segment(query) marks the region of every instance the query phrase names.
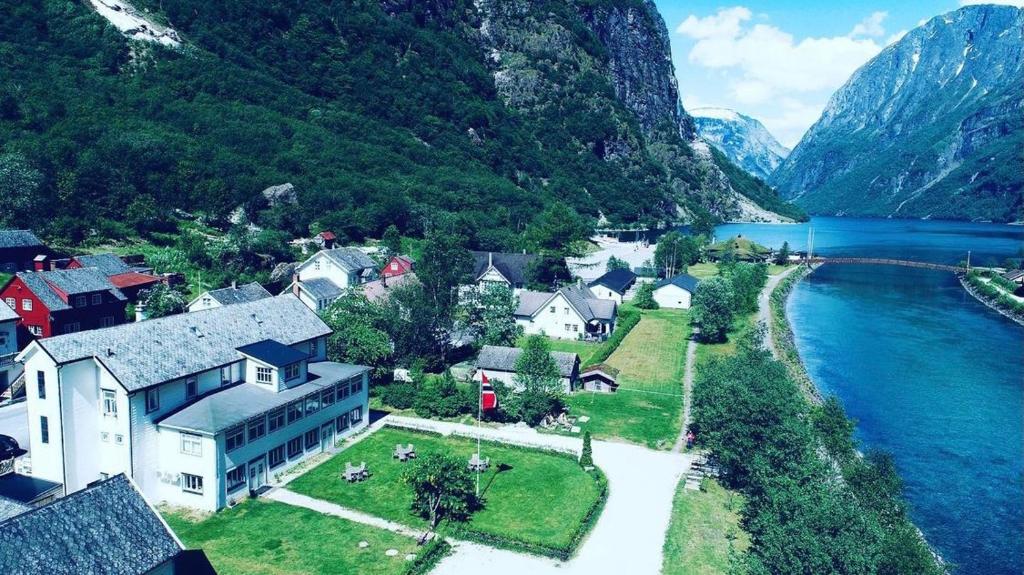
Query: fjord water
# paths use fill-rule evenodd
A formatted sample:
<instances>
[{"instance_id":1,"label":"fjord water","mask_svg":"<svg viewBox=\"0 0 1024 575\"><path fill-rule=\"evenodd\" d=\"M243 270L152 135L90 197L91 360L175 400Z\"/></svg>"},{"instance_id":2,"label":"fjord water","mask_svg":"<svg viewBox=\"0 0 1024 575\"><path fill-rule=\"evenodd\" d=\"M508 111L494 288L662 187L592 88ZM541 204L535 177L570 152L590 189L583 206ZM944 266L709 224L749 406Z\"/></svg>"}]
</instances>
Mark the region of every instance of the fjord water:
<instances>
[{"instance_id":1,"label":"fjord water","mask_svg":"<svg viewBox=\"0 0 1024 575\"><path fill-rule=\"evenodd\" d=\"M1024 573L1024 328L989 309L965 292L951 273L930 270L870 265L824 265L796 286L787 308L799 351L813 381L823 393L836 395L857 423L857 436L863 449L879 448L892 453L905 484L912 517L944 559L958 565L955 573L996 575ZM1024 229L1019 226L946 222L814 218L809 224L791 225L729 224L715 230L719 240L739 234L775 248L787 240L793 250L806 249L807 227L814 227L816 255L899 258L950 264L962 261L971 249L973 263L983 265L1016 255L1024 245Z\"/></svg>"}]
</instances>

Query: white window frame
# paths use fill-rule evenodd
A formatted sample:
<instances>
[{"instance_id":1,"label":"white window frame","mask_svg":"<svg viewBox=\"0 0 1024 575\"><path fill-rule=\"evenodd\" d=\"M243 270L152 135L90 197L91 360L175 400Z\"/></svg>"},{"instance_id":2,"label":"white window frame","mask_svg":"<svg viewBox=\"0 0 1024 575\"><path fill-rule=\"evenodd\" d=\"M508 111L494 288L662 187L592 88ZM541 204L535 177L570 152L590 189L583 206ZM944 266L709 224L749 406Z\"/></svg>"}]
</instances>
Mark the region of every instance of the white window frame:
<instances>
[{"instance_id":1,"label":"white window frame","mask_svg":"<svg viewBox=\"0 0 1024 575\"><path fill-rule=\"evenodd\" d=\"M115 320L114 316L103 316L101 319L101 327L105 328L115 326Z\"/></svg>"},{"instance_id":2,"label":"white window frame","mask_svg":"<svg viewBox=\"0 0 1024 575\"><path fill-rule=\"evenodd\" d=\"M181 485L183 491L196 494L203 494L203 478L204 477L185 473L181 473Z\"/></svg>"},{"instance_id":3,"label":"white window frame","mask_svg":"<svg viewBox=\"0 0 1024 575\"><path fill-rule=\"evenodd\" d=\"M227 366L220 367L221 386L225 386L232 383L231 370L231 365Z\"/></svg>"},{"instance_id":4,"label":"white window frame","mask_svg":"<svg viewBox=\"0 0 1024 575\"><path fill-rule=\"evenodd\" d=\"M117 403L117 395L115 390L101 389L102 412L104 416L116 418L118 416Z\"/></svg>"},{"instance_id":5,"label":"white window frame","mask_svg":"<svg viewBox=\"0 0 1024 575\"><path fill-rule=\"evenodd\" d=\"M32 311L33 309L33 303L31 299L29 298L23 298L22 301L22 310L25 311Z\"/></svg>"},{"instance_id":6,"label":"white window frame","mask_svg":"<svg viewBox=\"0 0 1024 575\"><path fill-rule=\"evenodd\" d=\"M256 366L256 382L264 384L273 384L273 372L272 368L263 366Z\"/></svg>"},{"instance_id":7,"label":"white window frame","mask_svg":"<svg viewBox=\"0 0 1024 575\"><path fill-rule=\"evenodd\" d=\"M182 454L200 457L202 456L202 436L184 432L180 432L180 451Z\"/></svg>"},{"instance_id":8,"label":"white window frame","mask_svg":"<svg viewBox=\"0 0 1024 575\"><path fill-rule=\"evenodd\" d=\"M63 333L67 334L74 333L81 331L81 323L76 321L77 322L73 322L63 325Z\"/></svg>"},{"instance_id":9,"label":"white window frame","mask_svg":"<svg viewBox=\"0 0 1024 575\"><path fill-rule=\"evenodd\" d=\"M12 310L16 310L17 303L16 298L10 297L6 298L5 297L5 302Z\"/></svg>"},{"instance_id":10,"label":"white window frame","mask_svg":"<svg viewBox=\"0 0 1024 575\"><path fill-rule=\"evenodd\" d=\"M78 308L79 307L85 307L88 303L88 298L83 295L75 296L74 303L74 307Z\"/></svg>"}]
</instances>

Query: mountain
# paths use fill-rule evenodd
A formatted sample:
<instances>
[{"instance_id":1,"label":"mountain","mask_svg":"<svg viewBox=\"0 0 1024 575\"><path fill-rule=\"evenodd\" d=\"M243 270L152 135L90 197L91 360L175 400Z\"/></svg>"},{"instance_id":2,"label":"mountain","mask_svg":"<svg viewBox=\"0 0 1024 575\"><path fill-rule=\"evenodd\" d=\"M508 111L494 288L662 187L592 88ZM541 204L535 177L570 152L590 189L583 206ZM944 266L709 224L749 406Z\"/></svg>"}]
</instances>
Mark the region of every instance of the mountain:
<instances>
[{"instance_id":1,"label":"mountain","mask_svg":"<svg viewBox=\"0 0 1024 575\"><path fill-rule=\"evenodd\" d=\"M718 149L732 162L756 177L766 181L769 177L791 151L779 143L758 120L726 108L705 107L689 109L689 113L693 117L697 133L703 139Z\"/></svg>"},{"instance_id":2,"label":"mountain","mask_svg":"<svg viewBox=\"0 0 1024 575\"><path fill-rule=\"evenodd\" d=\"M934 18L913 30L859 69L832 97L823 114L769 181L785 196L813 213L824 214L1018 221L1024 213L1024 9L977 4Z\"/></svg>"},{"instance_id":3,"label":"mountain","mask_svg":"<svg viewBox=\"0 0 1024 575\"><path fill-rule=\"evenodd\" d=\"M3 3L0 37L0 181L0 194L13 196L0 223L36 228L74 243L172 230L182 210L222 229L240 205L252 223L288 236L305 236L313 228L330 228L345 242L380 236L389 224L414 237L439 216L454 215L474 245L486 249L526 249L546 210L568 204L569 216L586 222L633 223L736 218L749 203L800 216L768 188L725 173L730 167L692 149L693 122L680 106L665 24L651 0L384 0L374 1L138 0L134 6L172 42L151 41L127 24L120 31L82 1L30 0ZM285 182L295 185L295 202L270 203L259 191Z\"/></svg>"}]
</instances>

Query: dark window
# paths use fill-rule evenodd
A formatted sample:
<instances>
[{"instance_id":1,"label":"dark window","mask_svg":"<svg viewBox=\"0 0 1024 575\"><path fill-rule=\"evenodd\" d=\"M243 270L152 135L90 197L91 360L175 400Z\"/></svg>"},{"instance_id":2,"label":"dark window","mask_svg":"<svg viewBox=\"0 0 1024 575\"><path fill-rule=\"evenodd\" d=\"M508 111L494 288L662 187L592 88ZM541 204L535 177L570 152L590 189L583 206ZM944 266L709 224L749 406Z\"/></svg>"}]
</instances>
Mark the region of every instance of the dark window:
<instances>
[{"instance_id":1,"label":"dark window","mask_svg":"<svg viewBox=\"0 0 1024 575\"><path fill-rule=\"evenodd\" d=\"M266 418L261 416L250 421L248 425L248 441L251 442L266 435Z\"/></svg>"},{"instance_id":2,"label":"dark window","mask_svg":"<svg viewBox=\"0 0 1024 575\"><path fill-rule=\"evenodd\" d=\"M315 428L305 433L306 450L311 450L319 447L319 429Z\"/></svg>"},{"instance_id":3,"label":"dark window","mask_svg":"<svg viewBox=\"0 0 1024 575\"><path fill-rule=\"evenodd\" d=\"M193 399L198 395L198 381L196 377L190 377L186 379L185 386L185 395L186 401Z\"/></svg>"},{"instance_id":4,"label":"dark window","mask_svg":"<svg viewBox=\"0 0 1024 575\"><path fill-rule=\"evenodd\" d=\"M349 413L345 413L338 417L336 421L336 427L339 432L345 430L349 428Z\"/></svg>"},{"instance_id":5,"label":"dark window","mask_svg":"<svg viewBox=\"0 0 1024 575\"><path fill-rule=\"evenodd\" d=\"M287 420L289 424L299 420L304 416L304 400L299 400L288 405L287 412Z\"/></svg>"},{"instance_id":6,"label":"dark window","mask_svg":"<svg viewBox=\"0 0 1024 575\"><path fill-rule=\"evenodd\" d=\"M288 449L288 455L289 459L295 458L303 453L303 436L301 435L290 440L287 445Z\"/></svg>"},{"instance_id":7,"label":"dark window","mask_svg":"<svg viewBox=\"0 0 1024 575\"><path fill-rule=\"evenodd\" d=\"M48 418L45 416L40 416L41 437L41 441L44 445L49 443L49 437Z\"/></svg>"},{"instance_id":8,"label":"dark window","mask_svg":"<svg viewBox=\"0 0 1024 575\"><path fill-rule=\"evenodd\" d=\"M269 432L273 432L285 426L285 408L283 407L272 411L269 415Z\"/></svg>"},{"instance_id":9,"label":"dark window","mask_svg":"<svg viewBox=\"0 0 1024 575\"><path fill-rule=\"evenodd\" d=\"M285 445L281 445L268 452L268 464L271 469L278 467L285 462Z\"/></svg>"},{"instance_id":10,"label":"dark window","mask_svg":"<svg viewBox=\"0 0 1024 575\"><path fill-rule=\"evenodd\" d=\"M227 492L232 492L246 485L245 466L241 465L226 472L226 478Z\"/></svg>"},{"instance_id":11,"label":"dark window","mask_svg":"<svg viewBox=\"0 0 1024 575\"><path fill-rule=\"evenodd\" d=\"M39 399L46 399L45 374L43 371L37 371L37 379L38 395Z\"/></svg>"},{"instance_id":12,"label":"dark window","mask_svg":"<svg viewBox=\"0 0 1024 575\"><path fill-rule=\"evenodd\" d=\"M336 388L332 386L322 391L321 402L324 407L334 404L336 399Z\"/></svg>"},{"instance_id":13,"label":"dark window","mask_svg":"<svg viewBox=\"0 0 1024 575\"><path fill-rule=\"evenodd\" d=\"M146 413L150 413L155 411L159 409L159 388L154 388L146 390Z\"/></svg>"},{"instance_id":14,"label":"dark window","mask_svg":"<svg viewBox=\"0 0 1024 575\"><path fill-rule=\"evenodd\" d=\"M311 415L319 411L320 407L320 394L318 393L307 397L305 401L306 411L306 415Z\"/></svg>"},{"instance_id":15,"label":"dark window","mask_svg":"<svg viewBox=\"0 0 1024 575\"><path fill-rule=\"evenodd\" d=\"M229 452L244 445L245 441L245 427L240 425L225 432L225 451Z\"/></svg>"}]
</instances>

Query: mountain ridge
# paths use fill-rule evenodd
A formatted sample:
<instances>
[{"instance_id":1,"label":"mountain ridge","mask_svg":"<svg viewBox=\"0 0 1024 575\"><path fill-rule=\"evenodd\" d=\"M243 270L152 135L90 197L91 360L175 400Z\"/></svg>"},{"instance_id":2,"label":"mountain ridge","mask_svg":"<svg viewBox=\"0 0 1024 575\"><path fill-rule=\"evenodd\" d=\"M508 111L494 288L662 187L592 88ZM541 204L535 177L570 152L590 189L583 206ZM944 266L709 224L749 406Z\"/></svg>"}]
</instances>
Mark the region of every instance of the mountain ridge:
<instances>
[{"instance_id":1,"label":"mountain ridge","mask_svg":"<svg viewBox=\"0 0 1024 575\"><path fill-rule=\"evenodd\" d=\"M699 136L720 150L728 159L754 176L766 181L791 151L778 142L760 121L731 109L718 107L703 107L690 109Z\"/></svg>"}]
</instances>

